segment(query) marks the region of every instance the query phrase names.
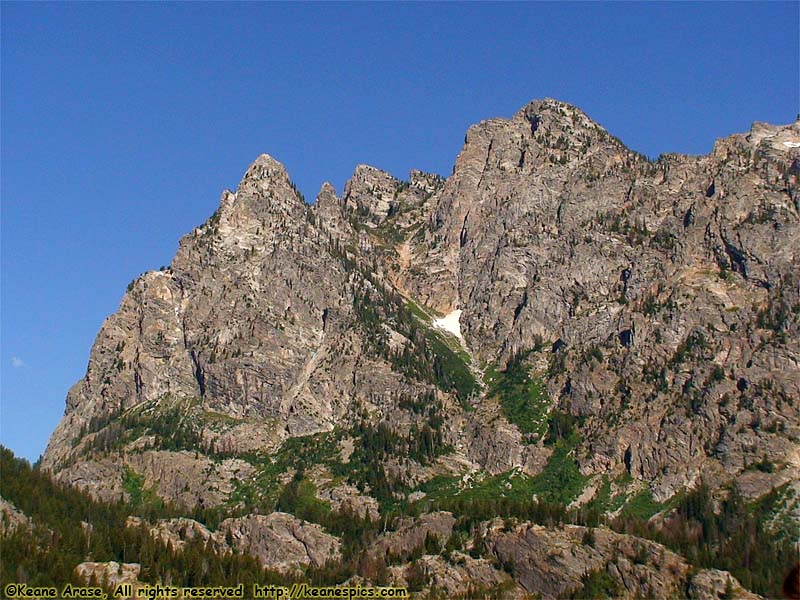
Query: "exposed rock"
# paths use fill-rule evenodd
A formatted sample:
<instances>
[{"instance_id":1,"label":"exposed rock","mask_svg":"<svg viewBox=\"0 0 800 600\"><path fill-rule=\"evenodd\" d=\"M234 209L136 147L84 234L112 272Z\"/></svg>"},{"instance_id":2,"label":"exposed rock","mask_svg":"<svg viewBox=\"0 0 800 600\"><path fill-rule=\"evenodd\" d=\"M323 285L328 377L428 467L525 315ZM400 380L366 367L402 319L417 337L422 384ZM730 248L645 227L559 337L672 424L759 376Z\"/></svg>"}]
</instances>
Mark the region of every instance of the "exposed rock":
<instances>
[{"instance_id":1,"label":"exposed rock","mask_svg":"<svg viewBox=\"0 0 800 600\"><path fill-rule=\"evenodd\" d=\"M134 563L120 563L113 561L108 562L85 562L81 563L75 567L75 575L87 585L101 585L114 589L117 585L124 584L133 584L134 594L130 597L135 597L135 589L142 584L138 580L141 569L141 565Z\"/></svg>"},{"instance_id":2,"label":"exposed rock","mask_svg":"<svg viewBox=\"0 0 800 600\"><path fill-rule=\"evenodd\" d=\"M143 476L145 488L154 490L159 495L185 507L203 506L212 507L222 503L230 494L236 480L248 478L254 471L253 467L245 461L233 458L220 461L214 461L196 452L145 451L129 454L125 463L109 458L76 462L58 473L56 479L84 490L96 498L108 501L128 497L122 483L126 473L132 471Z\"/></svg>"},{"instance_id":3,"label":"exposed rock","mask_svg":"<svg viewBox=\"0 0 800 600\"><path fill-rule=\"evenodd\" d=\"M524 590L506 573L497 569L487 559L477 559L459 552L453 552L448 560L441 556L425 555L406 568L403 579L406 584L410 571L419 571L426 582L426 587L448 597L471 597L483 590L496 590L501 587L504 591L502 598L513 599L526 597Z\"/></svg>"},{"instance_id":4,"label":"exposed rock","mask_svg":"<svg viewBox=\"0 0 800 600\"><path fill-rule=\"evenodd\" d=\"M423 515L416 519L404 519L398 526L396 530L383 535L374 542L369 551L375 557L406 557L424 545L426 540L429 536L436 539L442 546L450 536L455 520L452 514L448 512L435 512Z\"/></svg>"},{"instance_id":5,"label":"exposed rock","mask_svg":"<svg viewBox=\"0 0 800 600\"><path fill-rule=\"evenodd\" d=\"M66 414L52 438L42 466L57 471L82 459L88 443L104 423L142 403L172 397L199 397L205 410L237 420L269 420L270 427L259 431L249 422L218 433L201 432L205 442L232 454L273 450L285 436L322 432L351 419L354 402L404 385L389 364L369 360L351 317L353 279L336 254L343 252L354 261L369 260L402 292L441 312L461 311L460 327L469 350L481 360L503 360L515 351L533 348L539 339L563 344L547 374L549 391L562 409L588 418L580 461L585 474L627 468L634 478L650 481L657 500L693 484L702 472L719 468L736 478L752 459L747 448L767 448L778 455L796 451L798 407L785 400L800 395L800 360L789 341L798 338L798 226L797 191L800 126L755 125L750 133L719 140L708 157L665 156L654 163L631 151L575 107L550 99L530 103L510 119L490 119L470 128L452 174L447 180L415 171L405 183L374 167L358 166L340 201L331 185L322 185L316 209L306 207L279 162L264 154L251 165L235 192L224 192L216 216L184 238L169 270L146 274L131 284L118 313L107 320L97 338L85 378L70 391ZM492 473L516 466L535 473L547 457L540 452L530 454L513 428L469 415L455 442L470 449L472 458ZM101 489L101 470L62 477ZM753 418L770 425L742 432L742 404ZM386 323L391 346L397 351L407 342ZM600 348L600 362L586 361L587 352ZM181 500L201 499L194 490Z\"/></svg>"},{"instance_id":6,"label":"exposed rock","mask_svg":"<svg viewBox=\"0 0 800 600\"><path fill-rule=\"evenodd\" d=\"M721 598L730 597L745 600L755 600L762 597L745 590L738 581L727 572L714 569L703 569L691 578L687 591L688 597L693 600L717 600Z\"/></svg>"},{"instance_id":7,"label":"exposed rock","mask_svg":"<svg viewBox=\"0 0 800 600\"><path fill-rule=\"evenodd\" d=\"M289 572L307 565L321 567L330 561L337 560L340 555L340 544L338 539L326 533L319 525L302 522L288 514L276 512L269 515L250 515L246 517L224 520L217 531L237 551L249 554L257 558L264 567Z\"/></svg>"},{"instance_id":8,"label":"exposed rock","mask_svg":"<svg viewBox=\"0 0 800 600\"><path fill-rule=\"evenodd\" d=\"M750 136L733 136L717 143L710 157L666 156L654 163L628 150L576 108L551 100L531 103L510 120L492 119L471 128L452 175L438 193L431 225L420 242L414 236L404 281L407 290L442 311L461 308L461 329L472 352L489 359L534 347L538 336L567 346L562 367L573 383L561 403L572 412L598 419L592 423L582 466L586 472L601 472L621 464L630 440L632 475L654 481L654 494L661 500L693 482L718 456L741 457L747 450L730 446L725 439L740 429L721 404L725 395L736 396L728 376L706 383L715 367L726 373L749 373L776 384L768 394L746 393L761 415L773 414L785 426L797 421L797 407L779 400L799 394L798 356L785 341L798 338L798 319L790 307L796 306L799 238L798 212L795 206L798 123L784 127L756 126ZM710 347L671 365L676 353L698 331ZM791 436L759 431L757 447L783 443L780 454L796 447ZM767 335L757 321L775 304L786 307L772 323L783 333ZM550 393L557 398L565 384L565 376L551 372ZM594 346L607 348L599 365L584 360L585 353ZM685 383L689 374L695 391L680 391L677 399L669 390ZM695 405L685 417L675 402ZM621 415L620 427L612 432L606 424ZM718 439L726 450L714 452ZM714 194L706 195L713 179Z\"/></svg>"},{"instance_id":9,"label":"exposed rock","mask_svg":"<svg viewBox=\"0 0 800 600\"><path fill-rule=\"evenodd\" d=\"M374 226L383 221L397 204L396 193L399 182L388 173L367 165L358 165L354 173L345 186L343 201L346 208L362 217L367 225Z\"/></svg>"},{"instance_id":10,"label":"exposed rock","mask_svg":"<svg viewBox=\"0 0 800 600\"><path fill-rule=\"evenodd\" d=\"M371 520L377 520L379 517L379 506L377 500L369 496L361 494L358 489L350 485L344 484L331 487L327 487L319 490L317 495L320 499L329 503L332 509L337 510L347 509L362 518L367 518Z\"/></svg>"},{"instance_id":11,"label":"exposed rock","mask_svg":"<svg viewBox=\"0 0 800 600\"><path fill-rule=\"evenodd\" d=\"M483 532L488 549L517 574L519 583L530 593L539 595L543 598L559 598L581 589L583 576L592 571L603 571L616 581L625 598L681 596L691 573L690 567L683 558L654 542L612 532L608 529L596 528L588 535L586 527L568 526L549 528L523 523L508 531L499 521L486 524Z\"/></svg>"},{"instance_id":12,"label":"exposed rock","mask_svg":"<svg viewBox=\"0 0 800 600\"><path fill-rule=\"evenodd\" d=\"M503 417L499 405L496 401L482 402L474 414L470 415L464 426L466 437L465 445L468 457L490 473L495 474L507 471L513 468L521 468L526 474L535 474L541 471L552 451L550 448L527 444L517 426L510 423Z\"/></svg>"},{"instance_id":13,"label":"exposed rock","mask_svg":"<svg viewBox=\"0 0 800 600\"><path fill-rule=\"evenodd\" d=\"M110 460L85 460L71 464L55 475L54 479L58 482L71 485L87 493L96 499L104 501L113 501L125 497L122 485L122 476L125 469L120 465Z\"/></svg>"},{"instance_id":14,"label":"exposed rock","mask_svg":"<svg viewBox=\"0 0 800 600\"><path fill-rule=\"evenodd\" d=\"M149 525L139 517L128 517L125 526L132 528L146 527L151 536L174 551L179 551L183 549L187 542L197 540L203 543L204 548L210 541L212 550L220 555L232 551L227 544L224 535L210 531L202 524L192 519L186 518L164 519L160 520L154 525Z\"/></svg>"},{"instance_id":15,"label":"exposed rock","mask_svg":"<svg viewBox=\"0 0 800 600\"><path fill-rule=\"evenodd\" d=\"M0 535L10 534L21 527L26 528L30 526L31 522L29 517L20 511L11 503L0 497Z\"/></svg>"},{"instance_id":16,"label":"exposed rock","mask_svg":"<svg viewBox=\"0 0 800 600\"><path fill-rule=\"evenodd\" d=\"M286 513L275 512L268 515L254 515L224 520L215 533L195 520L187 518L163 519L152 525L137 517L129 517L125 526L134 528L145 527L152 537L176 551L182 550L188 541L199 540L205 548L209 543L216 554L221 555L232 551L249 554L258 560L265 567L287 573L306 566L323 567L327 562L337 560L340 556L340 544L338 539L328 534L318 525L301 521Z\"/></svg>"}]
</instances>

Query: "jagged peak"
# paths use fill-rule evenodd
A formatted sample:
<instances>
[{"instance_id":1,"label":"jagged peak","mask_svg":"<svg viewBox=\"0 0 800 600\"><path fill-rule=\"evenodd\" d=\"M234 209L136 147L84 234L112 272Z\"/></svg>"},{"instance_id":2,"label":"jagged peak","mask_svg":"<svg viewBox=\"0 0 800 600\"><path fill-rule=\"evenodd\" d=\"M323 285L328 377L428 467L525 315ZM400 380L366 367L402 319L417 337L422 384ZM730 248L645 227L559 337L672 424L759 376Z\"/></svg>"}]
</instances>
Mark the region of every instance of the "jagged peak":
<instances>
[{"instance_id":1,"label":"jagged peak","mask_svg":"<svg viewBox=\"0 0 800 600\"><path fill-rule=\"evenodd\" d=\"M601 125L592 119L580 108L572 104L551 98L545 98L541 100L534 100L523 107L514 115L513 119L524 119L531 123L532 127L537 128L541 125L552 128L560 129L602 132L607 131Z\"/></svg>"},{"instance_id":2,"label":"jagged peak","mask_svg":"<svg viewBox=\"0 0 800 600\"><path fill-rule=\"evenodd\" d=\"M353 174L351 178L368 174L378 174L389 177L394 178L391 174L386 171L368 164L363 163L356 165Z\"/></svg>"},{"instance_id":3,"label":"jagged peak","mask_svg":"<svg viewBox=\"0 0 800 600\"><path fill-rule=\"evenodd\" d=\"M336 196L337 194L334 186L330 181L326 181L322 183L322 184L319 192L317 196L318 197L323 194Z\"/></svg>"},{"instance_id":4,"label":"jagged peak","mask_svg":"<svg viewBox=\"0 0 800 600\"><path fill-rule=\"evenodd\" d=\"M577 112L585 114L579 107L565 101L550 97L546 97L541 99L533 99L524 107L520 110L524 110L528 107L534 107L540 111L545 111L547 110Z\"/></svg>"},{"instance_id":5,"label":"jagged peak","mask_svg":"<svg viewBox=\"0 0 800 600\"><path fill-rule=\"evenodd\" d=\"M248 168L238 186L236 192L236 197L267 197L271 199L270 204L275 204L276 199L281 204L287 206L298 204L305 206L305 200L289 176L283 164L268 154L260 154Z\"/></svg>"},{"instance_id":6,"label":"jagged peak","mask_svg":"<svg viewBox=\"0 0 800 600\"><path fill-rule=\"evenodd\" d=\"M342 202L347 211L359 213L374 225L386 218L392 204L395 200L396 193L402 182L387 172L365 164L357 165L351 178L346 182L342 198Z\"/></svg>"},{"instance_id":7,"label":"jagged peak","mask_svg":"<svg viewBox=\"0 0 800 600\"><path fill-rule=\"evenodd\" d=\"M243 176L239 186L240 190L246 183L271 182L290 183L290 179L286 170L283 164L268 154L261 154L250 165Z\"/></svg>"},{"instance_id":8,"label":"jagged peak","mask_svg":"<svg viewBox=\"0 0 800 600\"><path fill-rule=\"evenodd\" d=\"M236 201L236 194L232 191L225 188L221 194L220 201L220 207L223 211L227 209Z\"/></svg>"},{"instance_id":9,"label":"jagged peak","mask_svg":"<svg viewBox=\"0 0 800 600\"><path fill-rule=\"evenodd\" d=\"M315 205L319 206L339 205L340 200L333 185L329 182L325 181L322 185L316 197Z\"/></svg>"},{"instance_id":10,"label":"jagged peak","mask_svg":"<svg viewBox=\"0 0 800 600\"><path fill-rule=\"evenodd\" d=\"M287 176L285 166L279 161L270 155L265 153L262 153L255 159L248 169L248 172L257 167L261 167L262 169L273 170Z\"/></svg>"},{"instance_id":11,"label":"jagged peak","mask_svg":"<svg viewBox=\"0 0 800 600\"><path fill-rule=\"evenodd\" d=\"M580 109L568 103L550 98L533 100L521 108L510 118L495 118L482 121L468 129L462 149L453 168L453 174L476 161L487 161L493 165L502 164L501 169L507 171L535 167L542 164L563 165L574 164L586 157L590 147L603 152L609 157L636 155L619 140L590 118ZM489 153L494 155L490 160Z\"/></svg>"},{"instance_id":12,"label":"jagged peak","mask_svg":"<svg viewBox=\"0 0 800 600\"><path fill-rule=\"evenodd\" d=\"M387 171L364 163L357 165L347 183L355 181L371 179L378 179L386 181L397 182L399 180Z\"/></svg>"},{"instance_id":13,"label":"jagged peak","mask_svg":"<svg viewBox=\"0 0 800 600\"><path fill-rule=\"evenodd\" d=\"M377 190L382 191L394 190L400 184L399 180L387 172L378 168L365 164L359 164L355 168L352 176L348 180L345 185L343 196L346 199L355 194L370 193Z\"/></svg>"},{"instance_id":14,"label":"jagged peak","mask_svg":"<svg viewBox=\"0 0 800 600\"><path fill-rule=\"evenodd\" d=\"M592 137L611 138L606 130L578 107L566 102L547 97L543 99L536 99L532 100L522 107L510 118L497 117L484 120L471 126L468 130L464 141L468 145L472 140L495 136L505 131L517 129L521 126L528 128L534 133L540 129L545 132L554 132L553 142L561 136L570 137L579 136L584 138L588 135ZM544 141L550 136L543 136Z\"/></svg>"}]
</instances>

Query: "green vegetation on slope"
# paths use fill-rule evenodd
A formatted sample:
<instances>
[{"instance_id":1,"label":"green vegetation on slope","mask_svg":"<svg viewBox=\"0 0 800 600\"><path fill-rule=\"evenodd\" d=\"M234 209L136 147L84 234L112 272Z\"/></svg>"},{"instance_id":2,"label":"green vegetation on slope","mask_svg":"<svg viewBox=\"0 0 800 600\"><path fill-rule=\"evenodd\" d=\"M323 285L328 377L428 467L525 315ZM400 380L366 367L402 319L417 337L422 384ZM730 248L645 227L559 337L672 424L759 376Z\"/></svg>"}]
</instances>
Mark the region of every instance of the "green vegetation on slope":
<instances>
[{"instance_id":1,"label":"green vegetation on slope","mask_svg":"<svg viewBox=\"0 0 800 600\"><path fill-rule=\"evenodd\" d=\"M341 431L334 431L287 439L273 455L266 457L253 455L245 457L258 468L255 480L236 480L235 488L228 501L229 509L241 512L248 512L257 509L260 513L267 514L275 509L283 486L282 481L287 473L297 472L316 464L327 464L337 459L338 453L338 442L341 437Z\"/></svg>"},{"instance_id":2,"label":"green vegetation on slope","mask_svg":"<svg viewBox=\"0 0 800 600\"><path fill-rule=\"evenodd\" d=\"M336 479L356 486L360 491L377 499L383 512L398 505L398 496L408 491L403 483L387 474L384 464L390 458L411 459L425 466L438 457L451 452L452 448L444 443L442 405L431 391L411 398L398 398L397 404L422 419L420 424L411 425L407 432L399 433L385 423L371 424L364 418L352 429L347 431L339 429L314 435L287 439L276 453L268 457L252 455L246 458L259 469L254 480L238 481L228 503L231 509L268 512L276 508L287 474L300 473L316 465L325 466ZM340 444L346 438L351 438L353 445L353 451L346 463L342 460Z\"/></svg>"},{"instance_id":3,"label":"green vegetation on slope","mask_svg":"<svg viewBox=\"0 0 800 600\"><path fill-rule=\"evenodd\" d=\"M612 483L606 474L602 476L602 484L588 504L587 507L602 514L615 512L623 506L628 500L628 494L624 488L631 484L633 480L626 472L624 477L620 477L615 481L617 492L612 495Z\"/></svg>"},{"instance_id":4,"label":"green vegetation on slope","mask_svg":"<svg viewBox=\"0 0 800 600\"><path fill-rule=\"evenodd\" d=\"M354 311L371 350L389 361L393 368L410 378L433 384L445 391L453 391L466 407L467 401L479 386L469 368L469 358L465 353L456 351L447 343L442 334L430 328L422 317L417 317L402 296L373 283L370 290L367 286L354 292ZM392 348L389 342L389 334L383 323L388 324L409 341L400 349ZM424 314L418 307L417 312Z\"/></svg>"},{"instance_id":5,"label":"green vegetation on slope","mask_svg":"<svg viewBox=\"0 0 800 600\"><path fill-rule=\"evenodd\" d=\"M787 522L788 531L778 532L770 530L770 523L787 496L788 484L774 490L758 501L747 503L734 486L725 498L715 499L706 485L702 483L698 488L687 493L677 499L675 508L669 513L663 526L648 522L634 510L620 516L611 524L614 529L656 541L680 554L697 567L729 570L746 588L767 597L780 597L781 583L791 567L796 563L797 556L794 544L800 536L800 529L797 522ZM652 508L648 501L640 501L648 510Z\"/></svg>"},{"instance_id":6,"label":"green vegetation on slope","mask_svg":"<svg viewBox=\"0 0 800 600\"><path fill-rule=\"evenodd\" d=\"M77 439L81 439L88 433L96 432L95 436L87 443L85 450L106 453L121 449L124 445L149 434L155 437L146 447L174 451L201 451L212 456L216 451L200 436L200 422L213 422L224 423L226 417L217 413L202 412L200 398L184 397L179 398L167 394L159 399L142 403L113 418L93 419Z\"/></svg>"},{"instance_id":7,"label":"green vegetation on slope","mask_svg":"<svg viewBox=\"0 0 800 600\"><path fill-rule=\"evenodd\" d=\"M624 590L617 581L613 579L605 569L600 569L588 573L581 578L581 587L574 591L569 598L579 599L612 598L619 598Z\"/></svg>"},{"instance_id":8,"label":"green vegetation on slope","mask_svg":"<svg viewBox=\"0 0 800 600\"><path fill-rule=\"evenodd\" d=\"M432 479L421 485L419 489L426 493L425 503L433 501L435 505L441 508L447 505L447 499L453 498L467 503L474 502L485 502L500 499L524 502L532 502L534 498L548 504L568 505L581 493L587 478L580 473L572 453L578 442L577 434L570 438L558 441L542 472L532 477L516 471L511 471L465 483L460 478L440 476Z\"/></svg>"},{"instance_id":9,"label":"green vegetation on slope","mask_svg":"<svg viewBox=\"0 0 800 600\"><path fill-rule=\"evenodd\" d=\"M317 498L312 484L300 470L278 493L276 506L305 519L315 521L342 539L344 559L323 569L310 569L289 578L261 568L254 559L236 553L219 557L201 543L189 542L179 554L151 537L145 528L125 528L125 519L132 514L143 515L150 520L179 516L179 511L170 505L134 507L128 503L97 503L81 492L54 484L46 474L15 458L9 450L0 447L0 487L1 495L34 520L34 531L21 530L2 538L3 559L0 563L0 587L11 581L24 581L31 585L61 585L72 580L74 567L85 560L135 562L142 564L141 580L150 583L170 580L175 585L234 585L239 582L267 584L300 580L322 585L340 583L355 574L380 579L381 567L365 559L367 547L385 525L391 530L401 512L414 515L421 510L448 509L457 517L455 541L469 539L478 523L497 517L513 517L550 526L568 522L592 526L603 523L602 515L588 508L567 510L564 503L573 497L576 486L557 491L554 484L560 474L571 480L570 449L576 438L560 439L544 472L533 479L514 472L482 479L471 486L461 486L457 479L437 478L422 485L429 497L408 507L398 503L380 522L369 522L345 511L335 511ZM796 500L788 483L756 502L746 502L734 487L726 496L714 498L705 484L675 500L662 525L645 520L655 507L651 496L639 493L634 497L630 508L609 524L615 530L658 541L687 558L695 567L727 569L747 588L768 597L778 597L783 576L796 559L794 543L800 534L796 522L784 516ZM303 439L284 446L282 461L293 451L307 460L331 455L332 439L322 436ZM585 593L610 593L609 582L600 575L588 573L583 582ZM391 442L381 434L359 436L362 454ZM190 515L213 529L221 514L199 510ZM129 493L146 495L142 480L133 474L126 477ZM81 521L92 525L90 536Z\"/></svg>"},{"instance_id":10,"label":"green vegetation on slope","mask_svg":"<svg viewBox=\"0 0 800 600\"><path fill-rule=\"evenodd\" d=\"M545 501L555 503L568 504L577 498L583 489L587 478L580 473L574 455L574 449L578 446L580 439L577 433L568 438L561 439L556 442L554 450L542 472L534 477L536 494Z\"/></svg>"},{"instance_id":11,"label":"green vegetation on slope","mask_svg":"<svg viewBox=\"0 0 800 600\"><path fill-rule=\"evenodd\" d=\"M523 433L541 437L547 429L548 422L547 413L550 403L545 383L542 379L531 377L525 361L530 352L517 353L508 363L504 371L499 372L493 369L488 369L485 378L489 386L489 395L497 398L507 419L518 426Z\"/></svg>"},{"instance_id":12,"label":"green vegetation on slope","mask_svg":"<svg viewBox=\"0 0 800 600\"><path fill-rule=\"evenodd\" d=\"M105 503L95 501L80 491L55 484L48 476L25 461L15 458L10 450L0 447L0 494L33 520L33 529L19 528L11 534L2 537L2 559L0 563L0 590L9 582L25 582L32 586L61 586L67 583L82 584L74 578L74 566L87 560L102 561L133 562L141 564L140 580L149 583L171 581L173 585L188 586L213 585L234 585L239 582L274 584L286 582L287 578L276 573L262 569L254 558L236 554L216 556L198 540L188 543L181 553L172 551L163 543L154 539L145 528L125 528L126 518L132 514L143 515L150 519L175 517L179 514L175 507L161 505L159 513L144 513L123 502ZM208 521L202 511L195 511L194 518ZM138 486L134 477L129 480L129 486Z\"/></svg>"},{"instance_id":13,"label":"green vegetation on slope","mask_svg":"<svg viewBox=\"0 0 800 600\"><path fill-rule=\"evenodd\" d=\"M660 503L655 501L649 488L642 490L627 500L623 508L621 513L623 517L630 517L646 521L655 514L663 510L667 507L667 503Z\"/></svg>"}]
</instances>

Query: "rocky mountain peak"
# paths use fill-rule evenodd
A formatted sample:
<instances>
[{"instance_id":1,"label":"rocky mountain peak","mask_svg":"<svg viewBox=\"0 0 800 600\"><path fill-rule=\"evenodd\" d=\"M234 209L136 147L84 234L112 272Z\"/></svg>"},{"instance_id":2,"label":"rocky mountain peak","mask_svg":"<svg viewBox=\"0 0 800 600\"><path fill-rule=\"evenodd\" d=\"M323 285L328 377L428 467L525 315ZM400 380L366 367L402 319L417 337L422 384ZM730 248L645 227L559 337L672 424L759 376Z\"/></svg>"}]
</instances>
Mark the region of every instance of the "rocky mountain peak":
<instances>
[{"instance_id":1,"label":"rocky mountain peak","mask_svg":"<svg viewBox=\"0 0 800 600\"><path fill-rule=\"evenodd\" d=\"M319 206L332 205L339 205L339 200L334 187L331 183L326 181L322 185L317 195L315 204Z\"/></svg>"},{"instance_id":2,"label":"rocky mountain peak","mask_svg":"<svg viewBox=\"0 0 800 600\"><path fill-rule=\"evenodd\" d=\"M522 121L529 124L536 144L545 148L556 152L560 159L564 152L570 159L587 154L590 147L605 146L615 151L627 151L626 147L612 136L600 125L579 108L570 104L552 99L532 101L515 114L512 121ZM569 150L578 150L577 154Z\"/></svg>"},{"instance_id":3,"label":"rocky mountain peak","mask_svg":"<svg viewBox=\"0 0 800 600\"><path fill-rule=\"evenodd\" d=\"M396 193L400 183L396 178L384 171L368 165L360 164L356 168L353 174L346 184L344 189L343 200L347 210L357 213L370 226L375 226L384 220L396 204Z\"/></svg>"},{"instance_id":4,"label":"rocky mountain peak","mask_svg":"<svg viewBox=\"0 0 800 600\"><path fill-rule=\"evenodd\" d=\"M502 173L532 174L541 169L558 172L564 169L570 171L580 167L582 171L604 170L613 163L624 163L634 159L636 153L632 152L580 109L567 103L547 98L532 101L522 108L511 118L494 118L483 121L469 128L463 148L457 159L453 172L456 177L479 181L488 181L476 176L489 170L496 170Z\"/></svg>"},{"instance_id":5,"label":"rocky mountain peak","mask_svg":"<svg viewBox=\"0 0 800 600\"><path fill-rule=\"evenodd\" d=\"M272 210L277 209L281 212L292 212L305 206L305 199L291 180L283 164L267 154L262 154L249 166L236 190L236 197L242 202L248 205L258 213L265 209Z\"/></svg>"},{"instance_id":6,"label":"rocky mountain peak","mask_svg":"<svg viewBox=\"0 0 800 600\"><path fill-rule=\"evenodd\" d=\"M581 119L594 126L599 127L583 110L576 106L566 102L547 97L542 99L535 99L530 102L519 110L517 114L532 115L530 114L548 115L553 117L572 120L573 117Z\"/></svg>"},{"instance_id":7,"label":"rocky mountain peak","mask_svg":"<svg viewBox=\"0 0 800 600\"><path fill-rule=\"evenodd\" d=\"M288 180L289 178L284 165L268 154L264 153L257 157L253 163L248 168L243 178L243 183L246 181L261 181L265 180L272 181Z\"/></svg>"},{"instance_id":8,"label":"rocky mountain peak","mask_svg":"<svg viewBox=\"0 0 800 600\"><path fill-rule=\"evenodd\" d=\"M316 197L312 210L325 230L335 237L339 238L350 233L350 226L347 220L347 216L342 199L337 194L333 184L324 181Z\"/></svg>"}]
</instances>

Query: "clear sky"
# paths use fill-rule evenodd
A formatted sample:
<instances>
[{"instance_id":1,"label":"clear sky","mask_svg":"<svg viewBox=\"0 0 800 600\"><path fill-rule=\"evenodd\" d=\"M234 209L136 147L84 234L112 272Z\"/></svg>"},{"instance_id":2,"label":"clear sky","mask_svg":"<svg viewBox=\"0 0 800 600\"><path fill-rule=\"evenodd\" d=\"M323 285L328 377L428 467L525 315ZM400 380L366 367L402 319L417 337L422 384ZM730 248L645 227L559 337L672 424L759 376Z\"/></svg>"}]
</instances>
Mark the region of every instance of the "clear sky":
<instances>
[{"instance_id":1,"label":"clear sky","mask_svg":"<svg viewBox=\"0 0 800 600\"><path fill-rule=\"evenodd\" d=\"M35 461L63 412L66 391L84 375L91 345L104 318L116 310L127 285L137 274L170 263L180 237L205 220L217 207L221 189L234 187L250 162L263 151L280 159L310 201L326 179L340 191L357 163L373 164L404 179L412 167L448 175L469 124L494 116L510 116L533 98L552 97L576 104L632 148L653 157L663 152L707 153L716 138L749 129L751 121L791 122L799 112L798 3L505 3L489 4L29 3L1 3L2 28L2 183L2 263L0 375L0 443Z\"/></svg>"}]
</instances>

